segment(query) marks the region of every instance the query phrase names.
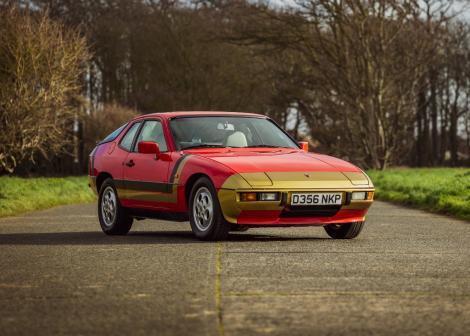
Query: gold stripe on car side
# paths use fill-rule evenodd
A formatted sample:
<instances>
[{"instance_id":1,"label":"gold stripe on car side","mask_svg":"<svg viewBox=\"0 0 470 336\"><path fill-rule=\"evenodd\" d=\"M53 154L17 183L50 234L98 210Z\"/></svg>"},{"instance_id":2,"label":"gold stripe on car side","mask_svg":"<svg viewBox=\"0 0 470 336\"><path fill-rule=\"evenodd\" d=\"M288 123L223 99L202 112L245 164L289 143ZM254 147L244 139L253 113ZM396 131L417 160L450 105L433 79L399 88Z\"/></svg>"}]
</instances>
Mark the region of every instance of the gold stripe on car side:
<instances>
[{"instance_id":1,"label":"gold stripe on car side","mask_svg":"<svg viewBox=\"0 0 470 336\"><path fill-rule=\"evenodd\" d=\"M158 192L137 190L121 188L117 188L118 196L119 198L124 199L144 201L158 202L175 203L177 202L177 185L173 184L171 192Z\"/></svg>"},{"instance_id":2,"label":"gold stripe on car side","mask_svg":"<svg viewBox=\"0 0 470 336\"><path fill-rule=\"evenodd\" d=\"M179 181L181 177L181 174L187 162L187 161L191 156L191 154L183 154L177 161L174 166L171 174L170 175L169 182L173 184L178 184Z\"/></svg>"},{"instance_id":3,"label":"gold stripe on car side","mask_svg":"<svg viewBox=\"0 0 470 336\"><path fill-rule=\"evenodd\" d=\"M119 198L132 200L156 202L177 203L177 194L178 184L180 180L182 172L190 155L184 155L179 158L175 164L175 165L169 179L169 183L164 183L142 182L141 183L150 185L148 188L130 187L126 186L126 182L129 185L137 181L127 181L122 183L118 183L116 185ZM153 184L156 188L155 189L166 189L164 190L151 190ZM164 188L162 188L164 184Z\"/></svg>"}]
</instances>

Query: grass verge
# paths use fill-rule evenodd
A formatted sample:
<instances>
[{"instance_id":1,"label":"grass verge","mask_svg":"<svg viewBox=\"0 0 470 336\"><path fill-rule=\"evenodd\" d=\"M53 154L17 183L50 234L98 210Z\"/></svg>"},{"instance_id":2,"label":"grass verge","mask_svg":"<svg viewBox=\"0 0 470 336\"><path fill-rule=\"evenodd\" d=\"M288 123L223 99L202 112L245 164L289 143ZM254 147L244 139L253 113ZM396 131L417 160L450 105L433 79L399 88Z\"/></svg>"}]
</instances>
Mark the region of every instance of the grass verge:
<instances>
[{"instance_id":1,"label":"grass verge","mask_svg":"<svg viewBox=\"0 0 470 336\"><path fill-rule=\"evenodd\" d=\"M395 202L449 215L468 220L470 220L470 168L397 168L383 171L372 170L368 172L377 190L376 195L378 199Z\"/></svg>"},{"instance_id":2,"label":"grass verge","mask_svg":"<svg viewBox=\"0 0 470 336\"><path fill-rule=\"evenodd\" d=\"M95 197L88 185L86 176L77 177L45 178L41 177L37 178L22 178L18 177L0 176L0 217L11 216L34 210L44 209L59 205L89 202L93 201Z\"/></svg>"}]
</instances>

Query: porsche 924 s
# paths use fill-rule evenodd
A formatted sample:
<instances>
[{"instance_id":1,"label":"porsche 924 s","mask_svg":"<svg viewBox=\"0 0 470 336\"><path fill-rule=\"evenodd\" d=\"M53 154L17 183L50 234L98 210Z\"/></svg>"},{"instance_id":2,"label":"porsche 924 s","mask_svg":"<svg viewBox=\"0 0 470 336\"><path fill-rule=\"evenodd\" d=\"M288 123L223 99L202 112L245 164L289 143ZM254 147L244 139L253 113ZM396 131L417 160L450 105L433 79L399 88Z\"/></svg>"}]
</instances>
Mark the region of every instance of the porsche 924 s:
<instances>
[{"instance_id":1,"label":"porsche 924 s","mask_svg":"<svg viewBox=\"0 0 470 336\"><path fill-rule=\"evenodd\" d=\"M104 233L112 235L124 235L130 230L134 219L155 218L180 221L189 220L194 236L206 240L224 240L231 230L243 231L251 227L323 226L330 237L340 239L355 238L363 228L367 211L373 201L374 187L368 176L359 168L345 161L330 156L307 152L306 143L299 143L269 118L259 114L220 112L171 112L144 115L135 118L113 132L97 145L90 155L89 166L89 179L91 188L97 193L99 222Z\"/></svg>"}]
</instances>

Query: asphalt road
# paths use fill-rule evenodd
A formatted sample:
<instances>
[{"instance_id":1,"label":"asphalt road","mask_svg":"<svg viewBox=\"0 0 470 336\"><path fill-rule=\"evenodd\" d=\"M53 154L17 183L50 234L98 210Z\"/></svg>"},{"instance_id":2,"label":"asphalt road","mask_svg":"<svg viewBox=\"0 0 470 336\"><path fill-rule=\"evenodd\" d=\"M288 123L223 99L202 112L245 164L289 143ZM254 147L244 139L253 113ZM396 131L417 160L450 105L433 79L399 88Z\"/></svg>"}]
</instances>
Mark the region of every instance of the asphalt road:
<instances>
[{"instance_id":1,"label":"asphalt road","mask_svg":"<svg viewBox=\"0 0 470 336\"><path fill-rule=\"evenodd\" d=\"M221 243L199 242L192 237L188 224L146 220L137 222L127 237L108 237L101 233L95 214L95 205L65 206L13 218L0 219L0 335L83 335L112 334L147 335L360 335L367 334L412 335L470 335L470 223L419 211L376 202L371 210L366 227L357 240L343 241L329 239L322 228L257 229L231 235L230 241Z\"/></svg>"}]
</instances>

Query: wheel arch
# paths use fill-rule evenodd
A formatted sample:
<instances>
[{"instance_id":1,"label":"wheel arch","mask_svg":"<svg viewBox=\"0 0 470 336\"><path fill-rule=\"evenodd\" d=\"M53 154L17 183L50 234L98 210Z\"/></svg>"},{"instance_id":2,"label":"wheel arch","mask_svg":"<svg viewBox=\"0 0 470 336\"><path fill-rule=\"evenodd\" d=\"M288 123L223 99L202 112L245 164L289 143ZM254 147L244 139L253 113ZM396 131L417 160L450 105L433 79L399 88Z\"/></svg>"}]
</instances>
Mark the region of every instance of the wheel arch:
<instances>
[{"instance_id":1,"label":"wheel arch","mask_svg":"<svg viewBox=\"0 0 470 336\"><path fill-rule=\"evenodd\" d=\"M227 179L229 177L235 173L235 171L228 167L218 162L208 158L197 155L188 155L189 159L187 160L179 173L179 193L178 197L180 201L180 207L181 211L187 211L189 207L189 200L191 191L195 183L199 178L204 177L210 181L214 187L217 193Z\"/></svg>"},{"instance_id":2,"label":"wheel arch","mask_svg":"<svg viewBox=\"0 0 470 336\"><path fill-rule=\"evenodd\" d=\"M113 178L112 175L106 172L101 172L97 175L96 182L96 188L98 193L99 193L102 185L104 181L108 178Z\"/></svg>"},{"instance_id":3,"label":"wheel arch","mask_svg":"<svg viewBox=\"0 0 470 336\"><path fill-rule=\"evenodd\" d=\"M207 174L199 172L191 175L188 179L185 184L185 198L186 204L189 208L189 199L191 191L196 181L202 177L204 177L210 180L213 185L214 185L214 182Z\"/></svg>"}]
</instances>

